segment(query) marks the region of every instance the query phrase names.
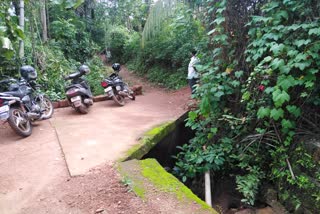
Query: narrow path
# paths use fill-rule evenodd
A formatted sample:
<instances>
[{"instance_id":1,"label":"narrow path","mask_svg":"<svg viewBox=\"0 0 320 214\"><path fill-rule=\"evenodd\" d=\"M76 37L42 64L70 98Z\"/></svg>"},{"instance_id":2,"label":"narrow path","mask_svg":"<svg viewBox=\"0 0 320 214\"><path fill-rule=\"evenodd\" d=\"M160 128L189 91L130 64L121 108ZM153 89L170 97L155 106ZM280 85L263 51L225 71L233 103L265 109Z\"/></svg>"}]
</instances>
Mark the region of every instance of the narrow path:
<instances>
[{"instance_id":1,"label":"narrow path","mask_svg":"<svg viewBox=\"0 0 320 214\"><path fill-rule=\"evenodd\" d=\"M0 214L51 213L57 214L74 213L93 213L100 208L106 213L160 213L161 202L156 206L137 198L132 192L128 193L126 187L120 183L120 179L112 167L114 160L118 158L127 147L135 143L135 139L144 131L154 125L166 120L173 119L183 113L185 104L189 96L188 88L175 92L170 92L145 84L142 79L134 76L124 69L121 74L131 83L144 85L145 94L137 97L137 101L129 101L125 107L116 107L111 100L95 104L88 115L77 115L70 108L58 109L52 120L39 122L35 128L31 137L24 139L17 137L7 125L0 125ZM69 166L77 177L69 177L67 162ZM112 146L118 151L120 150L119 154L112 153ZM60 126L55 131L54 126ZM102 140L108 144L102 144ZM63 157L66 153L66 161ZM59 139L62 146L60 149Z\"/></svg>"}]
</instances>

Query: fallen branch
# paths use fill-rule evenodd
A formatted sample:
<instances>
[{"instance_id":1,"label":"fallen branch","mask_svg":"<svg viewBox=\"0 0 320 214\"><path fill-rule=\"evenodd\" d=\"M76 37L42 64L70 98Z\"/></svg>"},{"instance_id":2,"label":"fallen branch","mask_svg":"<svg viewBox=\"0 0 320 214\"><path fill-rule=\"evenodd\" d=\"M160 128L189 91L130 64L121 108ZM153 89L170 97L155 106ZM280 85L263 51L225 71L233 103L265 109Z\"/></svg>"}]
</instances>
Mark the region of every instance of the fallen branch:
<instances>
[{"instance_id":1,"label":"fallen branch","mask_svg":"<svg viewBox=\"0 0 320 214\"><path fill-rule=\"evenodd\" d=\"M286 161L288 165L289 169L290 172L293 179L294 181L296 179L294 174L290 163L287 157L286 160Z\"/></svg>"}]
</instances>

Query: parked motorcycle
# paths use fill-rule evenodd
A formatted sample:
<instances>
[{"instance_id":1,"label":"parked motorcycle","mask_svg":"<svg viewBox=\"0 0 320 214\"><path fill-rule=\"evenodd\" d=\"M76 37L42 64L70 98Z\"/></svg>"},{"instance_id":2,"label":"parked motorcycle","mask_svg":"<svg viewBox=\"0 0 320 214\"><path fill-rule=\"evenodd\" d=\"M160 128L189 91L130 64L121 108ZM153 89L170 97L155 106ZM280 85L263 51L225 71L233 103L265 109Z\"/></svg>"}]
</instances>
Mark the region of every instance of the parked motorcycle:
<instances>
[{"instance_id":1,"label":"parked motorcycle","mask_svg":"<svg viewBox=\"0 0 320 214\"><path fill-rule=\"evenodd\" d=\"M119 63L114 63L112 66L114 72L108 77L101 82L101 86L105 89L104 90L108 97L113 99L115 103L121 106L125 106L125 98L127 97L132 100L135 100L135 95L134 93L125 82L124 83L119 75L121 68L121 67Z\"/></svg>"},{"instance_id":2,"label":"parked motorcycle","mask_svg":"<svg viewBox=\"0 0 320 214\"><path fill-rule=\"evenodd\" d=\"M40 87L35 81L37 78L37 73L35 69L31 66L26 65L20 68L21 80L12 79L2 80L0 84L9 83L10 86L8 91L0 93L0 121L7 122L15 132L19 135L23 137L29 137L32 133L32 122L37 120L41 120L48 119L53 115L54 109L51 100L39 91Z\"/></svg>"},{"instance_id":3,"label":"parked motorcycle","mask_svg":"<svg viewBox=\"0 0 320 214\"><path fill-rule=\"evenodd\" d=\"M88 66L84 65L83 65L81 66L80 66L77 72L73 73L66 77L65 76L65 80L71 80L71 84L66 87L65 89L67 98L72 107L78 112L84 114L88 113L89 109L89 107L93 105L93 96L90 87L87 83L82 77L81 79L82 76L90 73L90 70Z\"/></svg>"}]
</instances>

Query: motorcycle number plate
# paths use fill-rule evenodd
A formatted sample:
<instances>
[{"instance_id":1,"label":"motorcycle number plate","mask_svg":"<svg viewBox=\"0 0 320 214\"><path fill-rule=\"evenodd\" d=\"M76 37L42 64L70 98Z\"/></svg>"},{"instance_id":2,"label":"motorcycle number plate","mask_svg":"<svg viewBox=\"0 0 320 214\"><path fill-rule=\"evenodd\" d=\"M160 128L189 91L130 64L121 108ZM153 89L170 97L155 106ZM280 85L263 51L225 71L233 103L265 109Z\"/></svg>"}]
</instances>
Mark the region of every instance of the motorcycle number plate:
<instances>
[{"instance_id":1,"label":"motorcycle number plate","mask_svg":"<svg viewBox=\"0 0 320 214\"><path fill-rule=\"evenodd\" d=\"M108 87L103 90L107 93L112 90L112 87Z\"/></svg>"},{"instance_id":2,"label":"motorcycle number plate","mask_svg":"<svg viewBox=\"0 0 320 214\"><path fill-rule=\"evenodd\" d=\"M71 100L71 102L81 101L81 97L79 96L75 96L77 97L72 97Z\"/></svg>"},{"instance_id":3,"label":"motorcycle number plate","mask_svg":"<svg viewBox=\"0 0 320 214\"><path fill-rule=\"evenodd\" d=\"M9 106L7 105L0 107L0 114L4 113L9 111Z\"/></svg>"}]
</instances>

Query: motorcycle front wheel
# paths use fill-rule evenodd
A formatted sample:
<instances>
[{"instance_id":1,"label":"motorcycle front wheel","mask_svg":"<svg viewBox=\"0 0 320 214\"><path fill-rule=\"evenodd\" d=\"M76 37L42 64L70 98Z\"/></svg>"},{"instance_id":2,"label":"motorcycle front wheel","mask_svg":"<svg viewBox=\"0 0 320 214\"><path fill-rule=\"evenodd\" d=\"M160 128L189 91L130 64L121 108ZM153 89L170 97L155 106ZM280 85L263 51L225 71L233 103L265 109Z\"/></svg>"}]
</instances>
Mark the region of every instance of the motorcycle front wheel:
<instances>
[{"instance_id":1,"label":"motorcycle front wheel","mask_svg":"<svg viewBox=\"0 0 320 214\"><path fill-rule=\"evenodd\" d=\"M51 118L54 112L54 108L52 102L48 97L44 96L43 95L42 99L40 99L37 101L41 108L41 109L45 109L44 110L42 114L43 114L43 119L47 119Z\"/></svg>"},{"instance_id":2,"label":"motorcycle front wheel","mask_svg":"<svg viewBox=\"0 0 320 214\"><path fill-rule=\"evenodd\" d=\"M125 100L123 96L119 95L117 91L115 89L114 94L115 95L111 98L115 101L114 102L121 106L124 106L125 104Z\"/></svg>"},{"instance_id":3,"label":"motorcycle front wheel","mask_svg":"<svg viewBox=\"0 0 320 214\"><path fill-rule=\"evenodd\" d=\"M32 126L30 120L29 121L20 107L12 106L9 111L9 115L8 122L12 129L19 135L23 137L27 137L31 135L32 133Z\"/></svg>"}]
</instances>

